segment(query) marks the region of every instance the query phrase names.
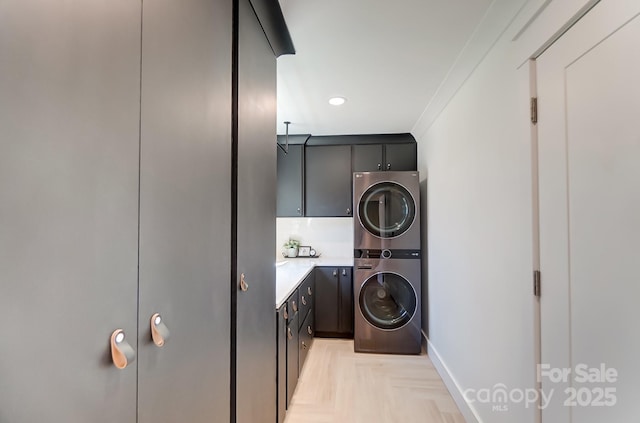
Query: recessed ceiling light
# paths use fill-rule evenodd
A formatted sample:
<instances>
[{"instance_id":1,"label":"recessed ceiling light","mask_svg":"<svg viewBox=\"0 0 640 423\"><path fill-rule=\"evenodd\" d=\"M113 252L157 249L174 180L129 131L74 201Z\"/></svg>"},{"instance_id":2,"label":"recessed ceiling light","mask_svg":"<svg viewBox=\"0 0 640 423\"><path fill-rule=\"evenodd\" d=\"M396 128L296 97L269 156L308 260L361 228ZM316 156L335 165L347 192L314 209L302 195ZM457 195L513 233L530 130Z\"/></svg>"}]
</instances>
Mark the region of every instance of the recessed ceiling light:
<instances>
[{"instance_id":1,"label":"recessed ceiling light","mask_svg":"<svg viewBox=\"0 0 640 423\"><path fill-rule=\"evenodd\" d=\"M332 105L337 106L343 105L346 101L347 100L343 97L333 97L329 99L329 103Z\"/></svg>"}]
</instances>

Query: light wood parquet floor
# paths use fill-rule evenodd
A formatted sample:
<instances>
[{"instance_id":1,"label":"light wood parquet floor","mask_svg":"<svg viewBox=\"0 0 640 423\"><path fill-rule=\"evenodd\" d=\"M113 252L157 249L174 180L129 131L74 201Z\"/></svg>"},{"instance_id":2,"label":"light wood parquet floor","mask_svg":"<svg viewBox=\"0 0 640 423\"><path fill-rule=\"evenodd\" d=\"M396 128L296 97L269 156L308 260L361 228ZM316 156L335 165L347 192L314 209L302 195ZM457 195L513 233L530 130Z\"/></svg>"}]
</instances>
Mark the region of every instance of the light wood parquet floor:
<instances>
[{"instance_id":1,"label":"light wood parquet floor","mask_svg":"<svg viewBox=\"0 0 640 423\"><path fill-rule=\"evenodd\" d=\"M352 340L316 338L306 360L299 382L286 417L285 423L464 423L464 419L427 355L411 356L354 353Z\"/></svg>"}]
</instances>

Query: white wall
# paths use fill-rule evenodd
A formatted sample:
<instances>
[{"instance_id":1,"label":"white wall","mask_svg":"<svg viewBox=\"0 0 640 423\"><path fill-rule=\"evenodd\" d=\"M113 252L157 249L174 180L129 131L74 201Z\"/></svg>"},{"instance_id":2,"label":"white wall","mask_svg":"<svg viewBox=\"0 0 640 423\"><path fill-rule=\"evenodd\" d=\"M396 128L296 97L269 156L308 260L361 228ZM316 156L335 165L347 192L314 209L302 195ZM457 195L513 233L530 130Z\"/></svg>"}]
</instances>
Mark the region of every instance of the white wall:
<instances>
[{"instance_id":1,"label":"white wall","mask_svg":"<svg viewBox=\"0 0 640 423\"><path fill-rule=\"evenodd\" d=\"M488 389L494 391L502 383L507 390L535 388L534 299L532 295L532 246L531 153L529 115L529 66L519 66L560 31L589 2L585 0L530 0L507 21L501 23L506 29L477 66L454 90L445 82L446 92L456 92L452 99L437 99L431 104L442 104L441 110L427 109L413 131L418 143L418 162L422 180L421 185L426 201L423 217L426 232L424 248L429 252L424 271L428 290L426 317L432 358L457 399L462 400L461 393L468 389ZM468 421L533 423L536 418L535 405L527 408L521 403L476 402L461 406ZM492 407L506 405L509 410L499 411ZM480 27L476 35L484 35ZM489 20L485 25L497 25Z\"/></svg>"},{"instance_id":2,"label":"white wall","mask_svg":"<svg viewBox=\"0 0 640 423\"><path fill-rule=\"evenodd\" d=\"M300 241L302 245L310 245L323 257L336 257L353 258L353 218L332 218L276 218L276 242L275 249L276 259L282 259L282 246L290 237Z\"/></svg>"}]
</instances>

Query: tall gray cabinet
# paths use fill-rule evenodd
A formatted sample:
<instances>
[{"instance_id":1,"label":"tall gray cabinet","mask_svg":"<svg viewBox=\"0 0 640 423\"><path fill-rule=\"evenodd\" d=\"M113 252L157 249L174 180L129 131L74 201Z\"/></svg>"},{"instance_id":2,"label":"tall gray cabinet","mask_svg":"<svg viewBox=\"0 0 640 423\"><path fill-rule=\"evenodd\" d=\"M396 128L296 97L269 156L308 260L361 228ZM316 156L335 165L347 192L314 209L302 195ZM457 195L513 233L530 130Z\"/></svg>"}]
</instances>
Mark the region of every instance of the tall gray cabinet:
<instances>
[{"instance_id":1,"label":"tall gray cabinet","mask_svg":"<svg viewBox=\"0 0 640 423\"><path fill-rule=\"evenodd\" d=\"M234 402L235 421L239 423L273 423L276 419L276 330L273 315L275 296L275 267L267 245L272 245L275 238L276 182L276 152L274 148L276 141L276 57L261 27L249 0L238 0L237 71L237 102L238 106L237 125L237 233L236 302L237 306L235 371L236 383Z\"/></svg>"},{"instance_id":2,"label":"tall gray cabinet","mask_svg":"<svg viewBox=\"0 0 640 423\"><path fill-rule=\"evenodd\" d=\"M9 423L66 422L136 422L136 363L123 370L117 370L110 361L109 344L111 332L120 327L134 348L137 343L138 191L141 3L129 0L67 2L63 8L59 1L3 1L0 22L0 315L2 330L0 345L0 421Z\"/></svg>"},{"instance_id":3,"label":"tall gray cabinet","mask_svg":"<svg viewBox=\"0 0 640 423\"><path fill-rule=\"evenodd\" d=\"M238 216L240 210L264 201L252 193L250 181L275 180L275 100L270 100L259 121L270 123L250 129L252 142L269 143L267 156L245 152L236 163L234 127L241 106L233 96L238 67L234 65L234 6L239 0L125 0L27 1L10 0L3 3L0 24L0 316L3 330L0 345L0 421L10 423L68 422L119 423L227 422L235 418L233 355L252 347L265 353L265 363L275 369L275 328L271 328L274 295L255 288L268 310L265 332L274 332L267 347L262 337L235 344L234 321L250 326L257 323L251 308L234 310L236 270L273 247L270 227L245 246L254 227L243 224L254 215ZM256 85L248 75L242 91L245 98L275 96L275 54L270 49L272 67ZM121 370L113 366L110 345L111 334L119 328L137 357ZM160 348L151 339L152 316L160 316L167 336ZM273 282L261 262L258 270L247 267L245 271L267 285ZM265 38L262 26L256 19L246 23ZM273 403L261 407L269 414L275 407L275 374ZM239 197L252 196L254 203L233 199L237 191ZM234 163L253 170L245 174L233 168ZM232 240L238 238L237 255Z\"/></svg>"},{"instance_id":4,"label":"tall gray cabinet","mask_svg":"<svg viewBox=\"0 0 640 423\"><path fill-rule=\"evenodd\" d=\"M227 200L231 198L232 22L232 2L228 0L190 0L186 1L146 0L143 4L141 114L139 291L138 390L138 423L206 423L229 420L230 342L231 208ZM171 335L161 349L151 342L150 320L158 312Z\"/></svg>"}]
</instances>

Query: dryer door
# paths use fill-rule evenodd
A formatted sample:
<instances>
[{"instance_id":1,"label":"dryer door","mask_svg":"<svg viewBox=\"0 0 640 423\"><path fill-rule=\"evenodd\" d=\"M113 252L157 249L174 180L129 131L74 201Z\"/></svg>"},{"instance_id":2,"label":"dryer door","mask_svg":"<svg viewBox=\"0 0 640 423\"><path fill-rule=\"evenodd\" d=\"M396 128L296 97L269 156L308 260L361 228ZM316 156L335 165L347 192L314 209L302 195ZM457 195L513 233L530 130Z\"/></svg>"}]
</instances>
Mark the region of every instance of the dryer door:
<instances>
[{"instance_id":1,"label":"dryer door","mask_svg":"<svg viewBox=\"0 0 640 423\"><path fill-rule=\"evenodd\" d=\"M371 276L362 285L359 297L359 305L363 316L370 324L380 329L389 330L399 329L409 323L417 310L417 300L415 291L410 283L403 277L395 273L383 272Z\"/></svg>"},{"instance_id":2,"label":"dryer door","mask_svg":"<svg viewBox=\"0 0 640 423\"><path fill-rule=\"evenodd\" d=\"M415 200L406 188L399 184L392 182L380 182L368 188L362 195L359 200L358 209L358 217L363 227L371 234L379 238L394 238L399 236L406 232L412 225L415 219L416 213L416 207Z\"/></svg>"}]
</instances>

